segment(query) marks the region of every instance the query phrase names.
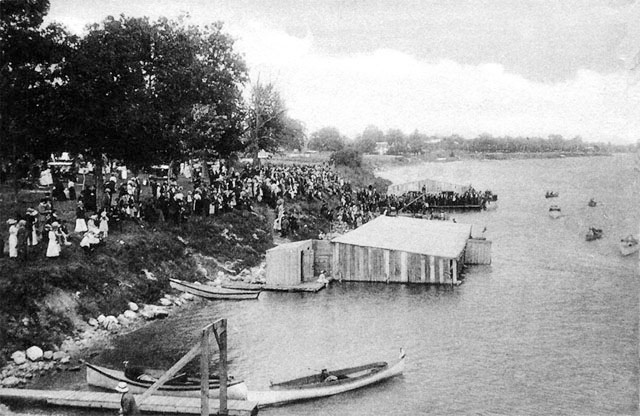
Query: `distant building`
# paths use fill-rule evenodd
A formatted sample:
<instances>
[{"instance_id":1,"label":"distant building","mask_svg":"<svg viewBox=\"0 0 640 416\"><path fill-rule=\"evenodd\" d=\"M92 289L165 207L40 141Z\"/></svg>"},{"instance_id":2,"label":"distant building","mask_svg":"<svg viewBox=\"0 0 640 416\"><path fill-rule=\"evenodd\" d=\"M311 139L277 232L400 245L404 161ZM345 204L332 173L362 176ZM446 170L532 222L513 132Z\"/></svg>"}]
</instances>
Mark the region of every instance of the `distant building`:
<instances>
[{"instance_id":1,"label":"distant building","mask_svg":"<svg viewBox=\"0 0 640 416\"><path fill-rule=\"evenodd\" d=\"M376 153L382 155L387 154L388 150L389 150L389 146L388 142L384 141L385 142L376 142L376 147L375 149Z\"/></svg>"}]
</instances>

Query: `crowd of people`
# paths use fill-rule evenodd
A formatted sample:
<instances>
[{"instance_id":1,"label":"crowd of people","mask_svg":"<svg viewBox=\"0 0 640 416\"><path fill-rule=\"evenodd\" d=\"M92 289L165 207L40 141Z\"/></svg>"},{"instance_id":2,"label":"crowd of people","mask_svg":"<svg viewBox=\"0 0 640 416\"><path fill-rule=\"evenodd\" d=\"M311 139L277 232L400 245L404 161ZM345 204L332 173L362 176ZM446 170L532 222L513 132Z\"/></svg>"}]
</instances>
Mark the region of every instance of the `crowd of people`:
<instances>
[{"instance_id":1,"label":"crowd of people","mask_svg":"<svg viewBox=\"0 0 640 416\"><path fill-rule=\"evenodd\" d=\"M301 212L296 211L294 201L318 202L320 215L330 222L335 229L353 229L380 215L395 215L402 212L434 219L446 219L439 210L443 207L473 205L482 207L496 197L489 191L481 192L471 188L463 193L447 192L436 194L425 192L408 192L402 195L389 195L379 192L372 184L363 189L355 189L335 172L328 164L300 165L247 165L236 167L221 160L209 166L207 171L189 169L187 176L191 179L191 184L179 183L175 178L160 180L154 178L142 180L136 176L129 179L111 173L103 186L102 200L98 202L96 188L92 184L77 194L76 220L73 232L81 236L80 246L90 253L108 237L110 225L117 226L127 219L140 224L168 221L178 225L193 216L208 217L235 210L252 210L257 203L266 204L275 211L274 231L284 237L298 233ZM51 198L43 198L37 209L30 207L22 217L8 220L9 230L8 255L17 258L21 247L34 246L44 242L48 245L46 257L60 256L61 247L69 244L69 230L51 206ZM66 188L53 188L54 200L76 199L75 182L70 177Z\"/></svg>"}]
</instances>

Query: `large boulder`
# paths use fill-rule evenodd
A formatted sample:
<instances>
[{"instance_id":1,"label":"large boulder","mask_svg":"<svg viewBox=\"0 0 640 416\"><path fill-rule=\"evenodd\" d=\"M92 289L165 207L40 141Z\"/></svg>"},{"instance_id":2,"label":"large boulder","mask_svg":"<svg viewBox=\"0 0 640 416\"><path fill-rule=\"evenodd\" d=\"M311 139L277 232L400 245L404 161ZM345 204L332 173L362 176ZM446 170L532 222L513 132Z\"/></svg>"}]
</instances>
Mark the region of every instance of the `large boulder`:
<instances>
[{"instance_id":1,"label":"large boulder","mask_svg":"<svg viewBox=\"0 0 640 416\"><path fill-rule=\"evenodd\" d=\"M25 352L21 351L15 351L11 356L11 358L14 362L16 365L20 365L26 362L26 356Z\"/></svg>"},{"instance_id":2,"label":"large boulder","mask_svg":"<svg viewBox=\"0 0 640 416\"><path fill-rule=\"evenodd\" d=\"M43 357L46 360L50 360L53 358L54 352L52 350L48 350L44 352Z\"/></svg>"},{"instance_id":3,"label":"large boulder","mask_svg":"<svg viewBox=\"0 0 640 416\"><path fill-rule=\"evenodd\" d=\"M112 315L108 315L110 316L107 316L102 324L102 325L106 330L111 331L116 330L119 326L118 319L114 316Z\"/></svg>"},{"instance_id":4,"label":"large boulder","mask_svg":"<svg viewBox=\"0 0 640 416\"><path fill-rule=\"evenodd\" d=\"M133 311L134 312L138 311L139 308L137 304L133 302L129 302L128 305L129 310Z\"/></svg>"},{"instance_id":5,"label":"large boulder","mask_svg":"<svg viewBox=\"0 0 640 416\"><path fill-rule=\"evenodd\" d=\"M169 306L173 303L167 298L161 298L159 301L160 305L165 306Z\"/></svg>"},{"instance_id":6,"label":"large boulder","mask_svg":"<svg viewBox=\"0 0 640 416\"><path fill-rule=\"evenodd\" d=\"M123 312L123 314L126 319L131 320L136 319L137 315L133 310L128 310Z\"/></svg>"},{"instance_id":7,"label":"large boulder","mask_svg":"<svg viewBox=\"0 0 640 416\"><path fill-rule=\"evenodd\" d=\"M53 355L53 359L57 361L58 360L60 360L66 356L68 354L63 351L55 351Z\"/></svg>"},{"instance_id":8,"label":"large boulder","mask_svg":"<svg viewBox=\"0 0 640 416\"><path fill-rule=\"evenodd\" d=\"M141 309L140 313L146 320L159 319L163 319L169 315L169 311L165 307L153 305L145 305L143 309Z\"/></svg>"},{"instance_id":9,"label":"large boulder","mask_svg":"<svg viewBox=\"0 0 640 416\"><path fill-rule=\"evenodd\" d=\"M100 323L99 323L97 319L93 318L91 318L88 320L88 324L93 327L98 327Z\"/></svg>"},{"instance_id":10,"label":"large boulder","mask_svg":"<svg viewBox=\"0 0 640 416\"><path fill-rule=\"evenodd\" d=\"M2 380L2 386L6 388L10 388L15 387L19 384L20 384L20 379L14 376L10 376Z\"/></svg>"},{"instance_id":11,"label":"large boulder","mask_svg":"<svg viewBox=\"0 0 640 416\"><path fill-rule=\"evenodd\" d=\"M42 349L37 346L32 346L26 350L26 356L32 361L37 361L41 359L42 359L44 353Z\"/></svg>"}]
</instances>

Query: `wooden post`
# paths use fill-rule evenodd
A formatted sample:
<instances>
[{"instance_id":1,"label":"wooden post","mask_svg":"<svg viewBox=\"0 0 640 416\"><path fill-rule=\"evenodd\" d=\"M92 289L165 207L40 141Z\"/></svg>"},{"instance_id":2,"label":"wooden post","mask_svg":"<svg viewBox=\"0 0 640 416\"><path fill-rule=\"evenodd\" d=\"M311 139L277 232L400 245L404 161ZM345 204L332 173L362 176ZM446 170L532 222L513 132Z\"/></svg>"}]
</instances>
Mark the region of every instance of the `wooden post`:
<instances>
[{"instance_id":1,"label":"wooden post","mask_svg":"<svg viewBox=\"0 0 640 416\"><path fill-rule=\"evenodd\" d=\"M457 265L458 261L454 259L453 261L452 276L452 280L453 284L457 284L457 274L458 276Z\"/></svg>"},{"instance_id":2,"label":"wooden post","mask_svg":"<svg viewBox=\"0 0 640 416\"><path fill-rule=\"evenodd\" d=\"M201 376L201 416L209 416L209 363L210 351L209 338L211 327L211 325L207 325L202 331L201 348L200 368Z\"/></svg>"},{"instance_id":3,"label":"wooden post","mask_svg":"<svg viewBox=\"0 0 640 416\"><path fill-rule=\"evenodd\" d=\"M213 327L219 349L219 375L220 379L219 396L219 415L228 415L227 402L227 376L228 378L227 369L227 324L226 319L220 319L213 324Z\"/></svg>"},{"instance_id":4,"label":"wooden post","mask_svg":"<svg viewBox=\"0 0 640 416\"><path fill-rule=\"evenodd\" d=\"M433 256L429 256L429 279L430 283L434 284L435 282L435 259Z\"/></svg>"}]
</instances>

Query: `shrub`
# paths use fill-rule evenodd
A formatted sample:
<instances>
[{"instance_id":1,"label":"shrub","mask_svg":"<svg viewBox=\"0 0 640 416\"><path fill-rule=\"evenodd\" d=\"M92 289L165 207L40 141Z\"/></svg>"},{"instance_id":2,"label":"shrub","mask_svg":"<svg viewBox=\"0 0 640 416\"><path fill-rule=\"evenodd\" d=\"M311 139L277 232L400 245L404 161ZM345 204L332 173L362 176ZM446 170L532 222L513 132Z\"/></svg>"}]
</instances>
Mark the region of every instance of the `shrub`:
<instances>
[{"instance_id":1,"label":"shrub","mask_svg":"<svg viewBox=\"0 0 640 416\"><path fill-rule=\"evenodd\" d=\"M362 154L358 151L351 148L340 150L335 152L331 155L330 160L335 166L344 166L354 168L358 168L362 166Z\"/></svg>"}]
</instances>

